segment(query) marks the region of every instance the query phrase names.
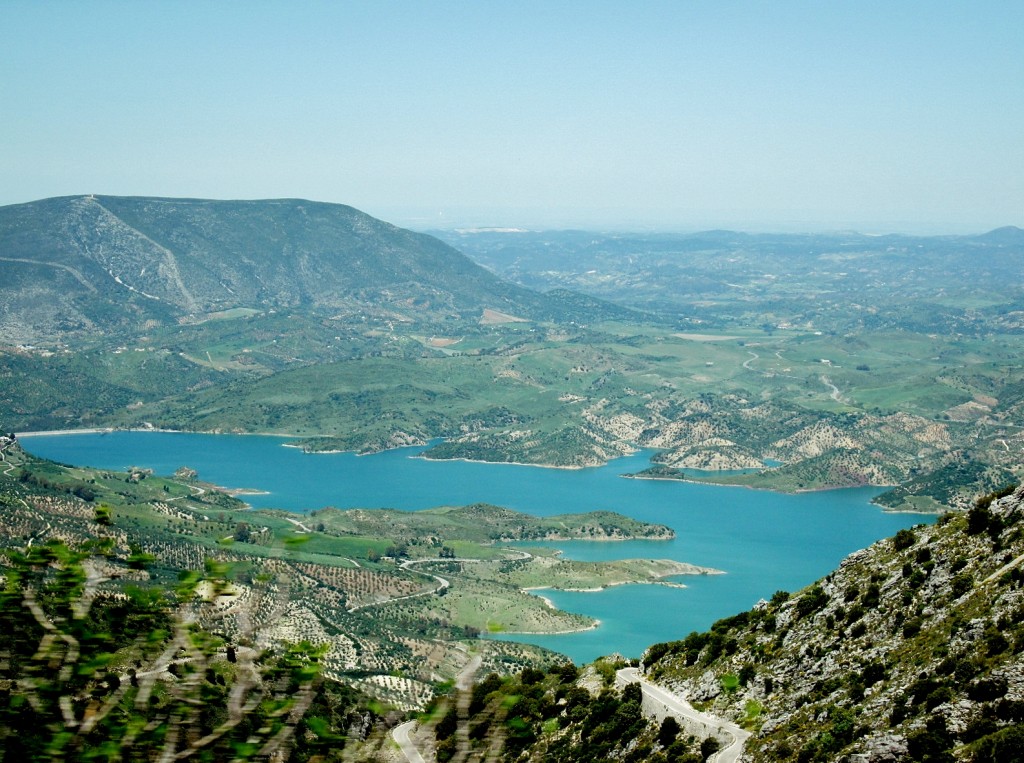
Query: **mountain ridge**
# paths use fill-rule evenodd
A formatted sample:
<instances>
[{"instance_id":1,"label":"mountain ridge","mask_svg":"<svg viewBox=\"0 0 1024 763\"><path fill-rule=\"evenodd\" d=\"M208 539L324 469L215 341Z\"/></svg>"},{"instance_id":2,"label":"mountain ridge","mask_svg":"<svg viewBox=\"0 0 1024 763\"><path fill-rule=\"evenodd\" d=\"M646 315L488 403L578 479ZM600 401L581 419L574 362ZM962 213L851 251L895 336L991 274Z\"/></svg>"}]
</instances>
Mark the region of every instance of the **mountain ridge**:
<instances>
[{"instance_id":1,"label":"mountain ridge","mask_svg":"<svg viewBox=\"0 0 1024 763\"><path fill-rule=\"evenodd\" d=\"M291 199L239 201L84 195L59 197L0 208L0 264L5 276L0 292L0 340L40 342L75 334L84 335L185 322L219 311L241 308L263 310L310 308L356 311L384 306L416 317L449 318L489 309L536 320L549 318L567 312L558 296L549 297L510 283L472 262L469 258L436 238L394 226L346 205ZM591 299L585 302L589 312L629 313Z\"/></svg>"}]
</instances>

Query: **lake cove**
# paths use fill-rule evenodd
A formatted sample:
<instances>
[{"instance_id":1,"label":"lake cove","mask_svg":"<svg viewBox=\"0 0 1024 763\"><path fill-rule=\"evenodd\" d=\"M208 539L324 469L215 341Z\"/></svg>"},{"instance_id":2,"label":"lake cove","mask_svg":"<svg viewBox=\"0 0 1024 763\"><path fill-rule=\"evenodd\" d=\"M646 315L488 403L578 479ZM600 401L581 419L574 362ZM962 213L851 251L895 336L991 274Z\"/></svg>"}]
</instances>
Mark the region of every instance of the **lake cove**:
<instances>
[{"instance_id":1,"label":"lake cove","mask_svg":"<svg viewBox=\"0 0 1024 763\"><path fill-rule=\"evenodd\" d=\"M282 437L138 432L113 432L105 434L25 436L20 444L31 453L60 462L109 469L139 466L167 475L184 465L197 470L201 479L224 487L266 491L243 498L256 508L280 508L303 513L322 507L419 509L486 502L537 515L607 510L672 527L678 536L672 541L555 542L568 558L595 560L634 558L665 558L723 570L725 575L677 578L686 588L657 585L628 585L597 592L542 591L560 608L600 618L602 627L582 633L538 636L500 636L551 647L579 662L616 651L635 658L652 642L684 638L690 631L706 629L717 619L745 610L780 589L793 591L828 573L848 554L929 517L885 513L868 501L880 491L868 487L791 495L673 481L624 479L620 475L640 471L649 465L650 450L599 467L575 470L452 461L433 461L417 457L424 448L404 448L362 457L349 453L309 454L286 445L292 441Z\"/></svg>"}]
</instances>

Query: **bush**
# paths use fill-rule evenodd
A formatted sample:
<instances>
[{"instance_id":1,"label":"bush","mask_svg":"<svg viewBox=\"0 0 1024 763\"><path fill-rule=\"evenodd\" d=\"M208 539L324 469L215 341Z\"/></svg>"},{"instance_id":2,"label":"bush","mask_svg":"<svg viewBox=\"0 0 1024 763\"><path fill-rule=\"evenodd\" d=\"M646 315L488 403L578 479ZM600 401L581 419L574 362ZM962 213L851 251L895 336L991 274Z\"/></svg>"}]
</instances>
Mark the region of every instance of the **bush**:
<instances>
[{"instance_id":1,"label":"bush","mask_svg":"<svg viewBox=\"0 0 1024 763\"><path fill-rule=\"evenodd\" d=\"M676 651L681 642L663 642L650 645L643 656L644 666L649 667L659 661L664 657Z\"/></svg>"},{"instance_id":2,"label":"bush","mask_svg":"<svg viewBox=\"0 0 1024 763\"><path fill-rule=\"evenodd\" d=\"M970 535L978 535L984 532L988 529L993 516L987 507L989 504L981 505L978 503L968 511L966 532Z\"/></svg>"},{"instance_id":3,"label":"bush","mask_svg":"<svg viewBox=\"0 0 1024 763\"><path fill-rule=\"evenodd\" d=\"M837 745L836 750L840 749L848 744L852 741L855 731L855 724L856 716L852 710L845 708L832 707L829 712L830 726L830 732Z\"/></svg>"},{"instance_id":4,"label":"bush","mask_svg":"<svg viewBox=\"0 0 1024 763\"><path fill-rule=\"evenodd\" d=\"M701 742L700 749L701 758L705 760L720 749L720 743L713 737L708 737Z\"/></svg>"},{"instance_id":5,"label":"bush","mask_svg":"<svg viewBox=\"0 0 1024 763\"><path fill-rule=\"evenodd\" d=\"M916 536L912 530L908 529L902 529L893 536L893 543L894 547L897 551L909 548L915 544L916 540Z\"/></svg>"},{"instance_id":6,"label":"bush","mask_svg":"<svg viewBox=\"0 0 1024 763\"><path fill-rule=\"evenodd\" d=\"M984 714L971 720L965 729L960 735L961 739L966 742L971 742L992 734L998 730L998 727L993 719Z\"/></svg>"},{"instance_id":7,"label":"bush","mask_svg":"<svg viewBox=\"0 0 1024 763\"><path fill-rule=\"evenodd\" d=\"M887 672L885 667L879 660L875 660L866 664L862 670L861 675L865 686L869 687L887 678Z\"/></svg>"},{"instance_id":8,"label":"bush","mask_svg":"<svg viewBox=\"0 0 1024 763\"><path fill-rule=\"evenodd\" d=\"M752 681L756 674L754 666L750 663L746 663L741 668L738 675L740 685L745 686L749 684Z\"/></svg>"},{"instance_id":9,"label":"bush","mask_svg":"<svg viewBox=\"0 0 1024 763\"><path fill-rule=\"evenodd\" d=\"M678 722L673 716L670 715L665 717L662 723L657 736L658 743L664 747L669 747L675 740L681 730L681 727Z\"/></svg>"},{"instance_id":10,"label":"bush","mask_svg":"<svg viewBox=\"0 0 1024 763\"><path fill-rule=\"evenodd\" d=\"M919 633L923 624L923 620L920 618L913 618L912 620L908 621L903 625L902 632L904 638L912 638Z\"/></svg>"},{"instance_id":11,"label":"bush","mask_svg":"<svg viewBox=\"0 0 1024 763\"><path fill-rule=\"evenodd\" d=\"M1002 699L995 702L995 713L996 717L1003 721L1018 723L1024 721L1024 701Z\"/></svg>"},{"instance_id":12,"label":"bush","mask_svg":"<svg viewBox=\"0 0 1024 763\"><path fill-rule=\"evenodd\" d=\"M541 682L545 678L545 674L541 671L534 668L525 668L520 675L520 682L525 686L531 685Z\"/></svg>"},{"instance_id":13,"label":"bush","mask_svg":"<svg viewBox=\"0 0 1024 763\"><path fill-rule=\"evenodd\" d=\"M870 584L861 601L862 605L866 608L872 609L878 606L880 602L880 586L876 581Z\"/></svg>"},{"instance_id":14,"label":"bush","mask_svg":"<svg viewBox=\"0 0 1024 763\"><path fill-rule=\"evenodd\" d=\"M726 631L745 626L749 622L750 616L750 612L742 612L733 616L721 619L712 624L711 631Z\"/></svg>"},{"instance_id":15,"label":"bush","mask_svg":"<svg viewBox=\"0 0 1024 763\"><path fill-rule=\"evenodd\" d=\"M828 597L820 585L815 584L797 602L796 610L799 617L805 617L824 608L828 602Z\"/></svg>"},{"instance_id":16,"label":"bush","mask_svg":"<svg viewBox=\"0 0 1024 763\"><path fill-rule=\"evenodd\" d=\"M738 676L734 674L727 674L720 676L720 685L725 692L730 694L736 691L740 684L740 680Z\"/></svg>"},{"instance_id":17,"label":"bush","mask_svg":"<svg viewBox=\"0 0 1024 763\"><path fill-rule=\"evenodd\" d=\"M948 686L942 686L926 696L925 705L926 709L930 711L939 706L950 701L954 698L954 691Z\"/></svg>"},{"instance_id":18,"label":"bush","mask_svg":"<svg viewBox=\"0 0 1024 763\"><path fill-rule=\"evenodd\" d=\"M999 731L984 738L979 742L973 759L974 763L1003 763L1024 760L1024 726L1018 724Z\"/></svg>"},{"instance_id":19,"label":"bush","mask_svg":"<svg viewBox=\"0 0 1024 763\"><path fill-rule=\"evenodd\" d=\"M997 656L1005 652L1009 647L1009 642L1002 632L998 630L995 626L990 626L985 630L984 639L988 656Z\"/></svg>"},{"instance_id":20,"label":"bush","mask_svg":"<svg viewBox=\"0 0 1024 763\"><path fill-rule=\"evenodd\" d=\"M863 701L865 690L863 682L860 676L856 674L852 674L847 677L848 690L848 694L851 701L857 704Z\"/></svg>"},{"instance_id":21,"label":"bush","mask_svg":"<svg viewBox=\"0 0 1024 763\"><path fill-rule=\"evenodd\" d=\"M945 720L940 717L933 717L928 720L926 729L920 729L910 734L907 739L909 759L923 763L952 763L954 759L948 751L953 744L953 740L946 727Z\"/></svg>"},{"instance_id":22,"label":"bush","mask_svg":"<svg viewBox=\"0 0 1024 763\"><path fill-rule=\"evenodd\" d=\"M992 677L994 678L981 679L969 686L967 691L969 698L975 701L992 701L1000 698L1004 696L1008 688L1007 679L1000 677Z\"/></svg>"},{"instance_id":23,"label":"bush","mask_svg":"<svg viewBox=\"0 0 1024 763\"><path fill-rule=\"evenodd\" d=\"M964 658L956 662L956 666L953 670L953 677L958 684L965 684L978 674L978 666L970 660Z\"/></svg>"},{"instance_id":24,"label":"bush","mask_svg":"<svg viewBox=\"0 0 1024 763\"><path fill-rule=\"evenodd\" d=\"M473 687L469 709L470 716L480 713L486 704L487 696L501 688L503 683L501 678L495 673L490 673L487 677Z\"/></svg>"},{"instance_id":25,"label":"bush","mask_svg":"<svg viewBox=\"0 0 1024 763\"><path fill-rule=\"evenodd\" d=\"M440 741L446 740L454 734L457 729L458 721L458 714L457 707L452 705L438 723L435 728L435 738Z\"/></svg>"},{"instance_id":26,"label":"bush","mask_svg":"<svg viewBox=\"0 0 1024 763\"><path fill-rule=\"evenodd\" d=\"M435 756L438 763L447 763L453 759L458 749L457 744L457 740L453 735L438 743L435 749Z\"/></svg>"},{"instance_id":27,"label":"bush","mask_svg":"<svg viewBox=\"0 0 1024 763\"><path fill-rule=\"evenodd\" d=\"M970 574L962 573L954 578L951 584L951 591L953 598L959 598L964 595L972 589L974 584L973 579Z\"/></svg>"}]
</instances>

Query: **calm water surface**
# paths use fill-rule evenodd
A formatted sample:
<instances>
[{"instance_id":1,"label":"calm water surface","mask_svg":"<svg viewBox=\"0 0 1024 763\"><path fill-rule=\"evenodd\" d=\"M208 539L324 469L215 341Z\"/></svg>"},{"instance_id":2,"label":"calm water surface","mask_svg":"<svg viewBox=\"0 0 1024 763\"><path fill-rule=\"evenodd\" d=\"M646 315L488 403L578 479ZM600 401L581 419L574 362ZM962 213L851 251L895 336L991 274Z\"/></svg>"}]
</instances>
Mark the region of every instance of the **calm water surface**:
<instances>
[{"instance_id":1,"label":"calm water surface","mask_svg":"<svg viewBox=\"0 0 1024 763\"><path fill-rule=\"evenodd\" d=\"M651 452L641 452L597 468L570 470L451 461L441 462L417 458L424 448L405 448L368 456L347 453L307 454L280 437L130 432L23 437L21 445L34 454L61 462L111 469L142 466L166 475L185 465L198 470L201 479L226 487L265 490L267 494L244 497L256 508L278 508L301 512L328 506L416 510L438 506L487 502L538 515L607 509L672 527L678 536L673 541L563 542L555 544L567 557L579 559L667 558L724 570L726 575L679 578L685 589L654 585L619 586L597 593L551 591L544 593L561 608L599 618L603 625L594 631L554 636L514 637L563 652L580 663L614 651L636 657L652 642L682 638L692 630L705 630L714 620L744 610L780 589L795 590L826 574L847 554L926 518L916 515L886 514L868 502L877 489L851 489L792 495L676 482L624 479L620 475L646 468Z\"/></svg>"}]
</instances>

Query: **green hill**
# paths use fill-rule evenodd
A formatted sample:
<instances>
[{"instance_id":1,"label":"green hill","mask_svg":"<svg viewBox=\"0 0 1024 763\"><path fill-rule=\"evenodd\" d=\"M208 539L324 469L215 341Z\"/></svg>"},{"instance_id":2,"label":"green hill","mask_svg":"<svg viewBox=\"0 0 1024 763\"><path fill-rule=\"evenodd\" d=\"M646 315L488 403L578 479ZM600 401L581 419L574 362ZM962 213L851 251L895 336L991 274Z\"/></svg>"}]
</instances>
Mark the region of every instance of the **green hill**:
<instances>
[{"instance_id":1,"label":"green hill","mask_svg":"<svg viewBox=\"0 0 1024 763\"><path fill-rule=\"evenodd\" d=\"M629 314L595 300L564 295L548 297L506 282L433 237L395 227L348 206L299 200L224 201L87 195L56 198L0 208L0 341L46 343L65 337L146 330L239 310L269 311L318 308L357 314L363 310L391 309L400 317L479 317L484 309L529 319Z\"/></svg>"}]
</instances>

